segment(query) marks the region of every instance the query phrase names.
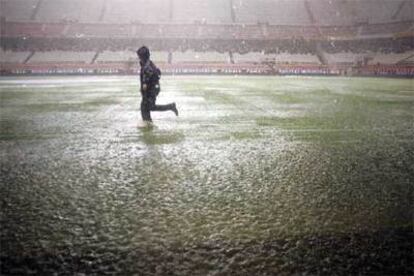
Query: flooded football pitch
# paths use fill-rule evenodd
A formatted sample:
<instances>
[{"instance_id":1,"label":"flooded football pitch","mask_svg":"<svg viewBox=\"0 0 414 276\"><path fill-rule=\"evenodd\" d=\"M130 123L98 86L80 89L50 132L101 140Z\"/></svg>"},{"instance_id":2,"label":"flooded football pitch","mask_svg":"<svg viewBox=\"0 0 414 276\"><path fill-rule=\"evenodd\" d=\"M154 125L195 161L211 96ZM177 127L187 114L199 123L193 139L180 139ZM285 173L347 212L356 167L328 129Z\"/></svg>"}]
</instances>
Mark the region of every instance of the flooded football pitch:
<instances>
[{"instance_id":1,"label":"flooded football pitch","mask_svg":"<svg viewBox=\"0 0 414 276\"><path fill-rule=\"evenodd\" d=\"M414 81L407 79L284 77L165 76L158 103L176 101L180 112L179 118L172 113L153 113L154 128L138 128L140 120L138 77L45 77L0 79L0 196L0 240L1 274L82 275L353 275L411 275L413 271Z\"/></svg>"}]
</instances>

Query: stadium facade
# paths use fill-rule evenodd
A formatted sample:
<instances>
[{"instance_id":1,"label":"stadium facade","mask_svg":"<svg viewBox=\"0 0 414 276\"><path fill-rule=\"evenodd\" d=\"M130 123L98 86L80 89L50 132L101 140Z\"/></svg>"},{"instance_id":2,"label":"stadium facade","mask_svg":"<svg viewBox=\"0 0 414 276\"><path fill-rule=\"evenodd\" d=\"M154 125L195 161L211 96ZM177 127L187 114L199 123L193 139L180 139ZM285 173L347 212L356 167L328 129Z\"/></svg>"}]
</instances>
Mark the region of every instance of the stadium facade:
<instances>
[{"instance_id":1,"label":"stadium facade","mask_svg":"<svg viewBox=\"0 0 414 276\"><path fill-rule=\"evenodd\" d=\"M149 1L139 0L1 0L1 74L136 74L137 64L134 51L141 45L148 45L153 51L153 58L166 74L270 74L364 75L414 77L414 2L410 0L257 0L153 0Z\"/></svg>"}]
</instances>

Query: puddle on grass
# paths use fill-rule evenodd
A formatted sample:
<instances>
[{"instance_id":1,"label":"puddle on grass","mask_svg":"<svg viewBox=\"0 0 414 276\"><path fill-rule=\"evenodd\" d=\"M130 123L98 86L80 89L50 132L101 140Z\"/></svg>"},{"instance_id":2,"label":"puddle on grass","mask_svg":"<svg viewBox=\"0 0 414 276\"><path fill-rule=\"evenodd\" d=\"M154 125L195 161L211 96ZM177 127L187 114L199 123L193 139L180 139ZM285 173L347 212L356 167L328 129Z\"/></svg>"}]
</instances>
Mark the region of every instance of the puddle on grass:
<instances>
[{"instance_id":1,"label":"puddle on grass","mask_svg":"<svg viewBox=\"0 0 414 276\"><path fill-rule=\"evenodd\" d=\"M72 79L52 80L51 85L69 85L71 89L51 91L47 94L13 93L8 89L19 81L8 82L0 89L8 103L1 103L1 127L0 192L3 196L0 210L1 256L2 270L19 274L51 274L55 273L192 275L271 274L407 274L412 271L413 159L413 107L405 102L383 103L365 96L362 103L353 95L364 90L371 94L380 86L387 91L409 91L408 81L386 80L393 83L383 86L382 80L315 78L256 78L166 77L160 102L177 101L180 111L178 119L170 113L154 113L155 128L138 130L139 99L132 89L107 99L111 86L119 94L118 84L134 86L136 78L82 81L84 93L76 93ZM48 82L46 78L38 82L28 81L26 85L36 89ZM271 95L276 86L287 93L286 97ZM74 99L69 109L60 104ZM106 90L99 94L99 88L104 83Z\"/></svg>"}]
</instances>

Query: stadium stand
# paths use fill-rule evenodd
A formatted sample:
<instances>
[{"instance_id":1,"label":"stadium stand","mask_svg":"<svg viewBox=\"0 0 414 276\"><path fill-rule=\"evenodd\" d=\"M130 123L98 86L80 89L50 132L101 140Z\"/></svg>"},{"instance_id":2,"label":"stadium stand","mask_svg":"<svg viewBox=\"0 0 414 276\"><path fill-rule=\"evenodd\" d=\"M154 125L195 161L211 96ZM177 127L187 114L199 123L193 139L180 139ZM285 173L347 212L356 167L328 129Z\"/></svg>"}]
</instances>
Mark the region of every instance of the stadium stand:
<instances>
[{"instance_id":1,"label":"stadium stand","mask_svg":"<svg viewBox=\"0 0 414 276\"><path fill-rule=\"evenodd\" d=\"M97 56L96 62L100 63L111 62L137 62L137 57L135 51L104 51L101 53L99 53L98 58ZM151 58L154 62L159 63L167 63L168 61L168 52L162 51L152 51L151 54Z\"/></svg>"},{"instance_id":2,"label":"stadium stand","mask_svg":"<svg viewBox=\"0 0 414 276\"><path fill-rule=\"evenodd\" d=\"M330 0L326 1L309 1L311 10L314 15L315 21L320 25L335 25L339 26L348 25L352 25L355 20L355 15L345 11L349 8L347 1L333 1Z\"/></svg>"},{"instance_id":3,"label":"stadium stand","mask_svg":"<svg viewBox=\"0 0 414 276\"><path fill-rule=\"evenodd\" d=\"M357 35L358 31L358 27L350 26L336 26L334 27L321 27L319 28L320 32L321 35L327 37L332 37L351 38L355 38Z\"/></svg>"},{"instance_id":4,"label":"stadium stand","mask_svg":"<svg viewBox=\"0 0 414 276\"><path fill-rule=\"evenodd\" d=\"M270 55L268 55L263 52L250 52L242 54L237 53L233 53L233 58L235 63L261 63L267 61L267 60L272 58L272 56Z\"/></svg>"},{"instance_id":5,"label":"stadium stand","mask_svg":"<svg viewBox=\"0 0 414 276\"><path fill-rule=\"evenodd\" d=\"M60 22L64 21L87 22L94 22L98 21L100 11L103 4L103 0L83 1L85 0L43 0L36 16L36 20L43 22Z\"/></svg>"},{"instance_id":6,"label":"stadium stand","mask_svg":"<svg viewBox=\"0 0 414 276\"><path fill-rule=\"evenodd\" d=\"M28 62L29 63L45 63L60 62L58 63L67 62L73 62L90 63L95 54L95 52L80 52L58 51L48 51L46 52L36 52L33 56Z\"/></svg>"},{"instance_id":7,"label":"stadium stand","mask_svg":"<svg viewBox=\"0 0 414 276\"><path fill-rule=\"evenodd\" d=\"M158 64L167 63L169 62L169 53L165 51L152 51L151 54L151 59ZM136 60L136 55L134 55L134 56Z\"/></svg>"},{"instance_id":8,"label":"stadium stand","mask_svg":"<svg viewBox=\"0 0 414 276\"><path fill-rule=\"evenodd\" d=\"M397 21L413 21L414 13L414 1L410 0L405 0L404 3L405 4L401 6L401 9L397 10L397 12L393 18L392 19Z\"/></svg>"},{"instance_id":9,"label":"stadium stand","mask_svg":"<svg viewBox=\"0 0 414 276\"><path fill-rule=\"evenodd\" d=\"M230 34L228 33L227 35L231 35L232 38L237 39L242 39L240 40L247 39L259 39L263 38L263 34L259 26L255 25L247 25L241 24L243 25L239 25L233 26L230 30Z\"/></svg>"},{"instance_id":10,"label":"stadium stand","mask_svg":"<svg viewBox=\"0 0 414 276\"><path fill-rule=\"evenodd\" d=\"M96 62L100 63L109 62L125 62L134 61L136 60L136 56L134 52L132 51L104 51L101 53L99 53L98 58L97 56Z\"/></svg>"},{"instance_id":11,"label":"stadium stand","mask_svg":"<svg viewBox=\"0 0 414 276\"><path fill-rule=\"evenodd\" d=\"M355 18L355 22L380 23L391 22L394 20L398 20L402 21L407 20L413 20L413 1L411 0L408 1L404 0L365 0L363 1L349 1L348 5L352 5L357 18ZM391 18L398 10L401 5L401 9L399 13L396 18Z\"/></svg>"},{"instance_id":12,"label":"stadium stand","mask_svg":"<svg viewBox=\"0 0 414 276\"><path fill-rule=\"evenodd\" d=\"M287 53L283 52L285 53L280 53L276 55L275 54L274 61L277 63L281 63L300 64L320 64L320 62L317 56L310 54L293 54Z\"/></svg>"},{"instance_id":13,"label":"stadium stand","mask_svg":"<svg viewBox=\"0 0 414 276\"><path fill-rule=\"evenodd\" d=\"M365 72L398 72L395 67L387 71L388 66L412 66L414 27L413 0L221 0L62 0L0 0L2 68L30 68L35 72L55 72L56 68L48 71L48 66L63 67L76 70L84 68L93 72L135 72L136 57L134 51L139 45L146 44L152 49L154 62L161 63L168 72L260 72L264 73L277 72L276 67L285 67L281 72L295 73L308 72L332 72L321 66L350 67L371 65ZM402 69L403 73L411 70ZM63 69L58 72L68 72Z\"/></svg>"},{"instance_id":14,"label":"stadium stand","mask_svg":"<svg viewBox=\"0 0 414 276\"><path fill-rule=\"evenodd\" d=\"M197 25L187 24L174 25L170 24L164 25L137 25L136 28L137 32L136 33L137 36L148 36L152 38L158 38L162 39L169 38L196 38L194 37L201 38L202 33Z\"/></svg>"},{"instance_id":15,"label":"stadium stand","mask_svg":"<svg viewBox=\"0 0 414 276\"><path fill-rule=\"evenodd\" d=\"M414 61L414 51L409 51L409 52L398 54L393 53L389 54L375 54L373 58L369 63L374 65L379 64L397 64L401 63L406 64L412 64Z\"/></svg>"},{"instance_id":16,"label":"stadium stand","mask_svg":"<svg viewBox=\"0 0 414 276\"><path fill-rule=\"evenodd\" d=\"M85 37L128 37L132 35L132 29L130 25L122 24L94 24L83 23L79 24L73 24L69 25L65 34L66 36Z\"/></svg>"},{"instance_id":17,"label":"stadium stand","mask_svg":"<svg viewBox=\"0 0 414 276\"><path fill-rule=\"evenodd\" d=\"M290 38L317 38L321 35L317 28L304 26L295 26L297 27L289 26L268 26L267 29L267 37L271 39Z\"/></svg>"},{"instance_id":18,"label":"stadium stand","mask_svg":"<svg viewBox=\"0 0 414 276\"><path fill-rule=\"evenodd\" d=\"M336 0L213 0L206 1L202 0L189 1L185 0L118 0L114 1L98 0L41 0L0 0L0 15L10 21L26 21L33 19L39 22L70 21L89 23L93 22L122 23L140 22L145 23L192 23L197 22L206 23L229 24L233 22L248 24L267 23L271 25L307 25L311 23L334 26L351 25L361 23L369 24L402 21L412 21L414 12L414 0L366 0L362 1ZM37 9L35 18L31 18L34 14Z\"/></svg>"},{"instance_id":19,"label":"stadium stand","mask_svg":"<svg viewBox=\"0 0 414 276\"><path fill-rule=\"evenodd\" d=\"M1 32L2 36L11 37L15 36L16 37L43 37L50 34L45 32L43 24L38 23L22 22L1 22Z\"/></svg>"},{"instance_id":20,"label":"stadium stand","mask_svg":"<svg viewBox=\"0 0 414 276\"><path fill-rule=\"evenodd\" d=\"M316 55L308 54L292 54L285 52L280 53L276 54L267 54L263 52L250 52L245 54L241 54L235 53L233 56L235 63L259 63L270 62L286 64L311 64L315 65L320 64L320 62Z\"/></svg>"},{"instance_id":21,"label":"stadium stand","mask_svg":"<svg viewBox=\"0 0 414 276\"><path fill-rule=\"evenodd\" d=\"M358 69L358 75L369 76L382 76L389 77L387 76L407 77L411 78L414 77L414 66L386 65L367 65L369 66L364 66Z\"/></svg>"},{"instance_id":22,"label":"stadium stand","mask_svg":"<svg viewBox=\"0 0 414 276\"><path fill-rule=\"evenodd\" d=\"M170 1L160 0L153 0L149 1L145 0L119 0L115 1L106 1L106 12L103 17L103 22L118 23L164 23L170 21L170 16L169 12L170 8Z\"/></svg>"},{"instance_id":23,"label":"stadium stand","mask_svg":"<svg viewBox=\"0 0 414 276\"><path fill-rule=\"evenodd\" d=\"M362 35L374 35L391 34L398 33L406 31L412 27L413 23L409 21L408 21L403 22L390 23L374 24L366 25L362 26L361 36ZM413 15L414 17L414 12Z\"/></svg>"},{"instance_id":24,"label":"stadium stand","mask_svg":"<svg viewBox=\"0 0 414 276\"><path fill-rule=\"evenodd\" d=\"M0 0L0 16L12 21L25 21L29 20L37 4L38 0Z\"/></svg>"},{"instance_id":25,"label":"stadium stand","mask_svg":"<svg viewBox=\"0 0 414 276\"><path fill-rule=\"evenodd\" d=\"M174 52L172 58L172 63L224 63L228 63L230 62L230 58L228 54L227 53L209 52L201 52L188 51L184 52Z\"/></svg>"},{"instance_id":26,"label":"stadium stand","mask_svg":"<svg viewBox=\"0 0 414 276\"><path fill-rule=\"evenodd\" d=\"M304 4L304 0L294 0L296 1L286 0L275 1L269 0L233 0L233 7L235 11L236 22L250 24L255 24L259 22L264 23L268 23L272 25L306 25L311 23ZM283 9L279 8L283 5Z\"/></svg>"},{"instance_id":27,"label":"stadium stand","mask_svg":"<svg viewBox=\"0 0 414 276\"><path fill-rule=\"evenodd\" d=\"M202 25L204 26L197 25L199 37L200 36L201 36L212 39L221 39L224 37L228 37L230 34L232 37L236 37L236 33L233 33L233 29L228 26L230 25L221 25L216 24L212 25ZM255 26L258 30L253 33L260 35L261 35L259 28ZM234 29L237 26L233 26Z\"/></svg>"},{"instance_id":28,"label":"stadium stand","mask_svg":"<svg viewBox=\"0 0 414 276\"><path fill-rule=\"evenodd\" d=\"M173 22L182 23L182 22L189 23L193 23L197 22L202 23L229 24L232 22L231 16L230 1L222 0L211 0L207 1L203 0L194 0L190 1L184 0L172 0L173 6Z\"/></svg>"},{"instance_id":29,"label":"stadium stand","mask_svg":"<svg viewBox=\"0 0 414 276\"><path fill-rule=\"evenodd\" d=\"M65 31L66 27L66 25L62 23L52 23L48 24L45 24L41 27L44 33L49 37L49 36L54 37L59 36L63 36L63 32Z\"/></svg>"},{"instance_id":30,"label":"stadium stand","mask_svg":"<svg viewBox=\"0 0 414 276\"><path fill-rule=\"evenodd\" d=\"M414 54L400 61L399 60L399 64L410 65L414 67Z\"/></svg>"},{"instance_id":31,"label":"stadium stand","mask_svg":"<svg viewBox=\"0 0 414 276\"><path fill-rule=\"evenodd\" d=\"M356 23L378 23L391 22L392 18L391 17L393 13L404 0L375 0L353 1L338 1L329 0L325 1L310 1L311 5L311 9L318 23L322 25L335 25L339 26L348 25L352 25ZM400 18L406 18L406 14L402 14ZM409 16L408 19L412 19L412 13L410 18Z\"/></svg>"},{"instance_id":32,"label":"stadium stand","mask_svg":"<svg viewBox=\"0 0 414 276\"><path fill-rule=\"evenodd\" d=\"M326 53L325 55L328 60L329 64L333 64L352 65L362 61L364 57L364 55L350 52L338 52L340 53L330 54Z\"/></svg>"},{"instance_id":33,"label":"stadium stand","mask_svg":"<svg viewBox=\"0 0 414 276\"><path fill-rule=\"evenodd\" d=\"M11 51L0 49L0 62L3 63L23 63L27 58L30 54L31 53L27 51L19 52L21 51L15 52L16 51Z\"/></svg>"}]
</instances>

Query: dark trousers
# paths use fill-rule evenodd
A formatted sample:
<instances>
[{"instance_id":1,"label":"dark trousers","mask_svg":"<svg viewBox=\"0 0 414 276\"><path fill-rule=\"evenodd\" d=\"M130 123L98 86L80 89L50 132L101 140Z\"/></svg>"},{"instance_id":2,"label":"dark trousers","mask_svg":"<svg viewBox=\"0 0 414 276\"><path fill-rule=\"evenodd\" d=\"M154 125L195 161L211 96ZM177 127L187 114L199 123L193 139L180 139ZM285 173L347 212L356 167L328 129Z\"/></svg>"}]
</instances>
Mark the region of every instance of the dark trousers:
<instances>
[{"instance_id":1,"label":"dark trousers","mask_svg":"<svg viewBox=\"0 0 414 276\"><path fill-rule=\"evenodd\" d=\"M152 121L150 112L153 111L166 111L173 110L173 103L168 104L164 105L156 105L156 98L157 96L150 92L147 94L143 95L141 103L141 111L142 119L145 121Z\"/></svg>"}]
</instances>

